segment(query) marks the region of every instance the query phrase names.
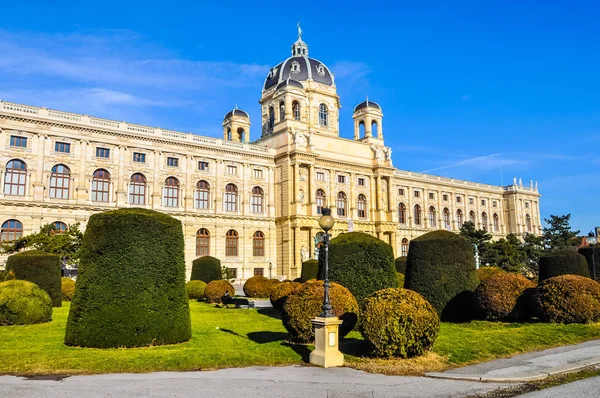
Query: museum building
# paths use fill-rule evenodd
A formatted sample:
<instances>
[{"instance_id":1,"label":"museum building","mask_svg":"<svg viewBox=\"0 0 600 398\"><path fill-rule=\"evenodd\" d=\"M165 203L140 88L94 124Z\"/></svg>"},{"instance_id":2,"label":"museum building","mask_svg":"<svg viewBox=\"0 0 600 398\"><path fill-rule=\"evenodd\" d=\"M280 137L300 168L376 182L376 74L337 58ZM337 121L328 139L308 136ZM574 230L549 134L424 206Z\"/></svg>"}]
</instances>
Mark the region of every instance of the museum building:
<instances>
[{"instance_id":1,"label":"museum building","mask_svg":"<svg viewBox=\"0 0 600 398\"><path fill-rule=\"evenodd\" d=\"M503 187L401 170L392 165L391 148L385 146L382 107L369 99L354 107L354 139L341 138L339 130L340 103L333 74L325 64L309 56L308 46L300 36L292 47L292 56L270 69L262 88L260 138L250 143L250 119L248 114L237 107L226 114L223 120L223 138L219 139L84 115L0 101L0 205L1 241L6 242L38 231L42 225L53 223L58 230L65 230L69 224L80 222L83 230L90 216L97 212L126 207L139 207L161 211L181 220L184 229L186 265L190 273L193 259L206 255L218 257L240 282L254 275L293 279L300 275L302 261L313 256L316 236L319 232L318 219L324 207L330 207L336 220L333 236L352 230L374 235L392 245L395 256L406 255L410 240L432 230L443 229L457 232L466 220L487 230L497 239L508 234L541 233L538 184L517 182Z\"/></svg>"}]
</instances>

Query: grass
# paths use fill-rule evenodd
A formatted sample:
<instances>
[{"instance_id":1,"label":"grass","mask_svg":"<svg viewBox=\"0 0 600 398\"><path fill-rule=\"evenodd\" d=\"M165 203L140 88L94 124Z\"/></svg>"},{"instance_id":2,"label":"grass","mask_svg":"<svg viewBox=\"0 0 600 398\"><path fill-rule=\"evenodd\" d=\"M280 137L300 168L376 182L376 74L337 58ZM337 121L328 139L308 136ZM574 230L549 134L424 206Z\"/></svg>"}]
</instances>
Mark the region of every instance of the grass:
<instances>
[{"instance_id":1,"label":"grass","mask_svg":"<svg viewBox=\"0 0 600 398\"><path fill-rule=\"evenodd\" d=\"M64 332L70 303L63 303L63 307L54 308L53 320L46 324L22 326L0 327L0 374L36 375L45 374L84 374L126 372L205 370L229 367L262 366L279 366L306 363L312 346L293 346L286 342L286 332L275 309L248 310L222 309L190 301L193 335L189 342L177 345L124 349L93 349L68 347L63 344ZM442 324L441 331L432 351L425 356L406 360L388 360L365 358L361 335L354 330L340 346L346 355L347 366L363 370L391 374L416 374L428 371L438 371L454 367L546 348L600 338L600 324L579 325L525 324L511 324L476 321L462 324Z\"/></svg>"}]
</instances>

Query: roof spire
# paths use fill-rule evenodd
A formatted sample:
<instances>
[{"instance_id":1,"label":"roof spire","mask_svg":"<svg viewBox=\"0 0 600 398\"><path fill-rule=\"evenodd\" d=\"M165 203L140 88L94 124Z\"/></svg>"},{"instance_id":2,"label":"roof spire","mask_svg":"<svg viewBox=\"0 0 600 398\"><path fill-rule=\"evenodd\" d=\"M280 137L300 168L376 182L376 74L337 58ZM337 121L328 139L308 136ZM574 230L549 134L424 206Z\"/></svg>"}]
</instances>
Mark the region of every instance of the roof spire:
<instances>
[{"instance_id":1,"label":"roof spire","mask_svg":"<svg viewBox=\"0 0 600 398\"><path fill-rule=\"evenodd\" d=\"M369 105L368 94L366 97L366 105L368 106Z\"/></svg>"},{"instance_id":2,"label":"roof spire","mask_svg":"<svg viewBox=\"0 0 600 398\"><path fill-rule=\"evenodd\" d=\"M300 24L299 20L297 23L298 36L298 40L302 40L302 32L303 34Z\"/></svg>"},{"instance_id":3,"label":"roof spire","mask_svg":"<svg viewBox=\"0 0 600 398\"><path fill-rule=\"evenodd\" d=\"M293 44L292 49L292 56L308 56L308 47L304 41L302 40L302 36L303 32L301 27L300 26L300 22L298 22L297 25L298 34L298 38L296 42Z\"/></svg>"}]
</instances>

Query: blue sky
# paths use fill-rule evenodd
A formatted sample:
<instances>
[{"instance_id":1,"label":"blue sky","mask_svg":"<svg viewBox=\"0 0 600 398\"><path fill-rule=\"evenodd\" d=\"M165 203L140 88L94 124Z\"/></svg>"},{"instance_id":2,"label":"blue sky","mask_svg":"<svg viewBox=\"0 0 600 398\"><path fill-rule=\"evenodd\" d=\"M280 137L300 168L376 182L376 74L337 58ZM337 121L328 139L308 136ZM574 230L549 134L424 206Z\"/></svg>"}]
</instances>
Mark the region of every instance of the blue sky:
<instances>
[{"instance_id":1,"label":"blue sky","mask_svg":"<svg viewBox=\"0 0 600 398\"><path fill-rule=\"evenodd\" d=\"M345 1L312 2L137 2L108 0L103 2L59 1L4 2L0 24L0 99L219 137L223 115L236 105L250 113L252 140L260 135L259 101L262 82L271 67L289 56L291 44L296 40L296 23L300 20L311 56L325 62L335 74L342 105L340 123L343 137L352 138L352 108L367 96L383 106L385 143L393 148L395 167L500 185L500 164L506 185L515 176L539 181L542 216L571 213L573 227L585 234L600 222L600 102L600 5L596 2L573 1L371 2L367 11L364 2Z\"/></svg>"}]
</instances>

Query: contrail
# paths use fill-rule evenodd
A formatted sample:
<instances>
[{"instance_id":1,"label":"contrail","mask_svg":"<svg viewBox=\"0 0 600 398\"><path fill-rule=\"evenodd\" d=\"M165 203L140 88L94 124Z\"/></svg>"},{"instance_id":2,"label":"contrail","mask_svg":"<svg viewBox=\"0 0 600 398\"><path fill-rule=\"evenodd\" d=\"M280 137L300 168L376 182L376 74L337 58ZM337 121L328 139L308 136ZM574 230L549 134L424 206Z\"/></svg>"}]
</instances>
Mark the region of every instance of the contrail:
<instances>
[{"instance_id":1,"label":"contrail","mask_svg":"<svg viewBox=\"0 0 600 398\"><path fill-rule=\"evenodd\" d=\"M496 157L502 155L499 153L495 154L477 157L465 160L455 163L448 165L422 171L422 173L429 173L429 172L441 170L450 168L461 165L467 164L475 161Z\"/></svg>"}]
</instances>

